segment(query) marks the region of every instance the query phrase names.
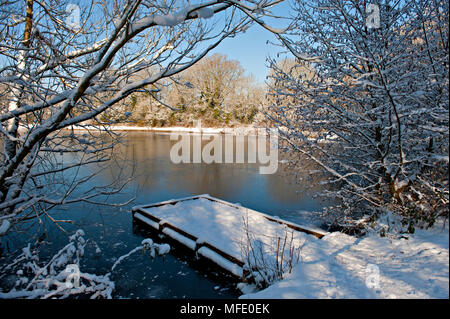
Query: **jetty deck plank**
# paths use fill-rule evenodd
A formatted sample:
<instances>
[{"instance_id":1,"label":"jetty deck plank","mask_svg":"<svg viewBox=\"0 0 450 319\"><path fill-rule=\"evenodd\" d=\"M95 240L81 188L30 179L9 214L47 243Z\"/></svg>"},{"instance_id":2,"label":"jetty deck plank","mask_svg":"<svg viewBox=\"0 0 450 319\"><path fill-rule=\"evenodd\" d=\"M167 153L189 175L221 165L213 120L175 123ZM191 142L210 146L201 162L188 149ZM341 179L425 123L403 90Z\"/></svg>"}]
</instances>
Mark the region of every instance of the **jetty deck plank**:
<instances>
[{"instance_id":1,"label":"jetty deck plank","mask_svg":"<svg viewBox=\"0 0 450 319\"><path fill-rule=\"evenodd\" d=\"M269 256L279 237L282 239L288 234L293 237L294 244L304 242L305 236L312 235L320 238L327 233L312 229L289 222L204 194L189 197L133 207L133 214L135 218L195 251L200 255L211 260L223 268L239 277L243 277L244 256L243 252L248 242L248 237L263 244Z\"/></svg>"}]
</instances>

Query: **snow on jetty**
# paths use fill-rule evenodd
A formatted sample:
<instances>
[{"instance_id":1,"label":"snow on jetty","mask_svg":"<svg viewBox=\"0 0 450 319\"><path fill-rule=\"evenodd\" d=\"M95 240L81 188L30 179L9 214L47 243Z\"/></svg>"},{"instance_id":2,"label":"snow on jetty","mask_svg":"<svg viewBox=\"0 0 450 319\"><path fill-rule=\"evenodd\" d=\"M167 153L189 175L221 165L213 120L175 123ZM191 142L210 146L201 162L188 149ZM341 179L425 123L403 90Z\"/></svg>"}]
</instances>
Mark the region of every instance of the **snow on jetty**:
<instances>
[{"instance_id":1,"label":"snow on jetty","mask_svg":"<svg viewBox=\"0 0 450 319\"><path fill-rule=\"evenodd\" d=\"M262 244L265 258L279 258L280 248L280 240L286 239L292 247L298 247L310 236L321 237L327 234L322 231L308 228L273 217L259 212L206 195L199 195L190 197L133 207L134 218L161 232L215 263L224 269L239 277L243 277L246 260L246 251L250 242Z\"/></svg>"}]
</instances>

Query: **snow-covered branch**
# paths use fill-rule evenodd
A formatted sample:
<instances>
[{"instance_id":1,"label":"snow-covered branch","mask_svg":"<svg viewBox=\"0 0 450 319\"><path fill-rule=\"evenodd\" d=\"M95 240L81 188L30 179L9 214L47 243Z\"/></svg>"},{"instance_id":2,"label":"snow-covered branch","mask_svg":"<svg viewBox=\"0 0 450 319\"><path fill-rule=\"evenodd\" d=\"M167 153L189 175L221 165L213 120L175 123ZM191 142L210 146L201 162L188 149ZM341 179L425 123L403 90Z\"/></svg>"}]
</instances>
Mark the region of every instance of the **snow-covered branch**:
<instances>
[{"instance_id":1,"label":"snow-covered branch","mask_svg":"<svg viewBox=\"0 0 450 319\"><path fill-rule=\"evenodd\" d=\"M84 176L78 173L83 165L102 163L110 157L112 148L116 143L116 135L111 133L107 138L91 131L87 139L63 132L74 124L100 127L109 124L106 113L131 94L140 90L158 91L159 83L194 65L226 38L234 36L245 29L251 21L250 17L238 10L241 6L254 7L256 1L189 1L143 0L125 1L119 0L90 3L79 7L79 21L72 21L71 13L66 11L65 5L46 1L27 0L25 5L1 4L5 13L0 18L0 28L7 31L0 38L2 42L0 73L0 120L1 124L0 135L4 148L0 156L0 209L0 216L15 216L7 221L12 225L32 216L25 212L31 208L38 210L47 209L76 200L95 202L95 197L122 189L119 185L91 193L86 197L75 196L75 189L96 175ZM263 1L258 4L264 15L279 1ZM64 154L71 154L79 159L77 163L60 166L60 161L64 159ZM124 109L122 113L127 114L131 111ZM122 182L129 179L121 177Z\"/></svg>"},{"instance_id":2,"label":"snow-covered branch","mask_svg":"<svg viewBox=\"0 0 450 319\"><path fill-rule=\"evenodd\" d=\"M144 254L147 250L152 258L165 255L170 251L170 246L166 244L158 244L149 239L144 239L141 245L133 249L128 253L119 257L112 266L110 271L104 275L98 275L82 272L81 258L85 255L85 249L90 240L85 240L85 232L78 229L73 235L69 236L69 243L62 248L46 262L40 261L39 249L28 244L16 258L5 265L0 272L0 281L7 276L15 276L14 286L7 291L0 290L0 298L15 298L38 299L58 298L62 299L80 296L87 296L93 299L98 298L111 299L115 286L111 278L116 267L123 261L134 253L142 250ZM97 253L101 253L99 246L92 241Z\"/></svg>"},{"instance_id":3,"label":"snow-covered branch","mask_svg":"<svg viewBox=\"0 0 450 319\"><path fill-rule=\"evenodd\" d=\"M380 28L368 28L366 9L362 3L353 1L317 0L310 4L296 0L297 17L294 28L285 35L289 51L295 50L294 59L272 60L272 70L269 81L270 90L267 118L279 129L283 148L295 171L296 165L313 166L311 179L329 186L324 194L337 204L329 210L328 222L332 227L345 225L349 229L360 227L358 220L365 215L366 221L386 211L400 215L411 232L415 226L431 226L438 216L448 216L449 191L447 158L449 149L448 56L448 22L449 5L444 1L408 1L404 3L389 1L380 6ZM317 60L302 59L303 56L320 56Z\"/></svg>"}]
</instances>

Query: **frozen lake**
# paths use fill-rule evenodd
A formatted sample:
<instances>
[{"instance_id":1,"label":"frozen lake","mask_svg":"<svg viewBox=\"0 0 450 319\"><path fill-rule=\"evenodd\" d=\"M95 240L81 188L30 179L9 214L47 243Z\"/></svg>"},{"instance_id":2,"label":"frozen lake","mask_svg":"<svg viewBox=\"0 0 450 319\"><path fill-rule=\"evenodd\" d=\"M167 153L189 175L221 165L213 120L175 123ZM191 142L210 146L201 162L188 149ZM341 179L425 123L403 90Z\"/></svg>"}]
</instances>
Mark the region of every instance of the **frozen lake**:
<instances>
[{"instance_id":1,"label":"frozen lake","mask_svg":"<svg viewBox=\"0 0 450 319\"><path fill-rule=\"evenodd\" d=\"M310 211L319 210L323 204L312 197L319 189L314 189L307 183L293 183L280 168L276 174L268 175L259 174L260 164L175 164L171 162L169 154L174 141L170 141L169 134L145 132L128 132L123 138L123 143L114 149L115 158L112 166L104 170L83 188L109 183L119 173L126 176L134 173L135 179L124 188L121 194L105 198L107 202L121 202L135 196L137 200L122 208L84 204L70 205L52 212L54 217L62 219L71 219L75 221L75 225L63 224L65 228L71 231L81 228L85 231L86 237L96 242L101 249L102 253L95 253L95 249L87 249L85 261L81 266L83 271L99 274L108 272L115 259L140 245L143 238L152 235L156 241L165 242L132 223L131 206L206 193L233 203L239 203L246 207L300 224L308 223L302 211ZM114 272L112 278L116 283L115 298L233 298L240 294L234 288L236 283L232 278L208 269L211 265L193 260L182 248L176 248L164 260L157 258L152 261L147 255L135 254L122 263ZM67 242L67 236L50 223L44 221L44 242L48 242L44 247L54 252ZM19 248L20 244L10 239L10 249ZM96 167L83 168L82 174L96 169ZM70 161L69 156L64 155L65 162Z\"/></svg>"}]
</instances>

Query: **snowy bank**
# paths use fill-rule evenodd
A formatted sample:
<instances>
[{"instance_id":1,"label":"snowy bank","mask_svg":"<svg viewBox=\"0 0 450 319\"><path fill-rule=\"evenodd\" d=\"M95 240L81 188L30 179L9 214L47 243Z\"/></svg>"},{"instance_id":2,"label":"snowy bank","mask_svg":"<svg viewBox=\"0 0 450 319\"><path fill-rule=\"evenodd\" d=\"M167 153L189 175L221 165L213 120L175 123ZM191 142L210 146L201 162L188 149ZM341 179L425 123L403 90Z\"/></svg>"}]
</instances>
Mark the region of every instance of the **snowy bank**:
<instances>
[{"instance_id":1,"label":"snowy bank","mask_svg":"<svg viewBox=\"0 0 450 319\"><path fill-rule=\"evenodd\" d=\"M309 240L303 248L301 253L302 259L284 279L261 291L244 295L240 298L300 299L308 298L449 298L449 238L448 225L444 230L441 224L430 231L422 230L417 230L415 234L401 239L380 238L374 235L363 238L357 238L336 232L328 234L321 239Z\"/></svg>"},{"instance_id":2,"label":"snowy bank","mask_svg":"<svg viewBox=\"0 0 450 319\"><path fill-rule=\"evenodd\" d=\"M84 125L82 126L71 126L70 129L83 131L88 130L97 130L100 128L101 130L122 131L134 131L155 132L159 132L192 133L215 134L219 134L230 133L237 134L237 133L245 135L251 133L256 133L258 128L251 126L244 126L228 128L206 127L177 127L179 126L171 127L158 127L136 126L119 125L103 126L105 127L97 126Z\"/></svg>"}]
</instances>

